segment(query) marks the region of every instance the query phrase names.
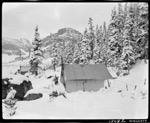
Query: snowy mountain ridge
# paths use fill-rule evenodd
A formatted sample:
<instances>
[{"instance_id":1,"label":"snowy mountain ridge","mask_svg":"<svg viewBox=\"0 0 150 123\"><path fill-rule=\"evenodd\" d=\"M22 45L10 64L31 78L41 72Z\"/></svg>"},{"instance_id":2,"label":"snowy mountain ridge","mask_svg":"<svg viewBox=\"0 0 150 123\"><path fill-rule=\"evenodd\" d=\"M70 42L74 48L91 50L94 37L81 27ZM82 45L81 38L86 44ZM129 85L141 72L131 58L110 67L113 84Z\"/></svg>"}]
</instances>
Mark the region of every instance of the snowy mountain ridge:
<instances>
[{"instance_id":1,"label":"snowy mountain ridge","mask_svg":"<svg viewBox=\"0 0 150 123\"><path fill-rule=\"evenodd\" d=\"M25 51L21 53L24 54L24 52L28 52L28 51L31 46L31 44L29 40L25 38L17 39L10 38L6 37L3 37L2 40L2 52L3 54L7 54L12 55L13 54L14 55L18 55L20 51Z\"/></svg>"},{"instance_id":2,"label":"snowy mountain ridge","mask_svg":"<svg viewBox=\"0 0 150 123\"><path fill-rule=\"evenodd\" d=\"M57 33L54 33L49 36L46 37L42 39L44 43L43 46L51 45L54 41L60 42L65 41L65 42L69 41L73 41L77 42L79 38L80 39L82 37L82 33L81 33L78 31L72 28L63 28L59 29Z\"/></svg>"}]
</instances>

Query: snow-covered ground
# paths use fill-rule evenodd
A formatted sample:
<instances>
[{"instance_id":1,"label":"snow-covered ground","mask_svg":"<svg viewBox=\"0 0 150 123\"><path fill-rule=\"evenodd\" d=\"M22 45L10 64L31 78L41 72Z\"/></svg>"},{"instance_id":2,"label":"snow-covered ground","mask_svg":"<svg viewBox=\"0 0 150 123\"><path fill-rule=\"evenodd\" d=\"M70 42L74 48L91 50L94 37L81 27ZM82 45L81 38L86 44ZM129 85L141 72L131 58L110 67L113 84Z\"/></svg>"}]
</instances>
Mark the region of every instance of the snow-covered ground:
<instances>
[{"instance_id":1,"label":"snow-covered ground","mask_svg":"<svg viewBox=\"0 0 150 123\"><path fill-rule=\"evenodd\" d=\"M147 91L148 89L148 81L149 83L148 74L148 67L149 63L148 60L146 65L143 59L142 62L140 59L132 68L130 71L130 74L127 76L125 76L117 77L118 78L114 80L110 80L110 82L114 82L115 83L115 87L121 89L125 89L127 84L129 90L131 90L135 88L135 85L137 85L137 89L142 89L146 87L147 87ZM113 70L112 72L111 69L109 70L112 76L116 77L116 76ZM143 86L145 81L146 81L146 86Z\"/></svg>"},{"instance_id":2,"label":"snow-covered ground","mask_svg":"<svg viewBox=\"0 0 150 123\"><path fill-rule=\"evenodd\" d=\"M17 107L16 114L11 117L3 117L6 119L58 119L56 118L63 119L118 119L144 119L148 118L148 95L143 99L139 98L133 99L128 95L130 94L125 94L128 96L121 96L121 94L113 90L117 90L126 89L126 85L128 85L130 89L128 90L131 92L136 84L137 86L138 91L143 90L145 89L148 93L148 64L145 64L144 61L138 61L138 63L134 66L130 72L130 75L126 76L118 77L118 78L114 80L110 80L111 83L113 83L110 90L105 93L100 92L102 91L92 92L84 92L80 91L71 93L66 93L67 98L60 96L56 98L50 99L49 95L48 95L50 90L48 88L49 84L52 83L53 78L49 79L44 78L50 75L59 75L60 69L59 67L55 74L52 70L50 70L46 71L41 78L36 77L32 76L28 76L31 81L33 86L33 90L30 91L32 92L38 92L43 93L43 97L39 99L32 101L18 101L16 105ZM114 77L115 76L114 72L110 70L110 71ZM144 87L143 84L146 78L146 84ZM5 69L2 70L6 71Z\"/></svg>"},{"instance_id":3,"label":"snow-covered ground","mask_svg":"<svg viewBox=\"0 0 150 123\"><path fill-rule=\"evenodd\" d=\"M2 63L5 64L6 64L10 62L15 61L15 58L20 57L18 55L14 55L2 54ZM25 51L21 49L21 53L22 52L25 54L21 56L24 57L24 58L28 56L29 54L30 53L26 52Z\"/></svg>"},{"instance_id":4,"label":"snow-covered ground","mask_svg":"<svg viewBox=\"0 0 150 123\"><path fill-rule=\"evenodd\" d=\"M11 61L15 60L16 56L17 57L19 56L15 55L2 54L2 63L7 63Z\"/></svg>"}]
</instances>

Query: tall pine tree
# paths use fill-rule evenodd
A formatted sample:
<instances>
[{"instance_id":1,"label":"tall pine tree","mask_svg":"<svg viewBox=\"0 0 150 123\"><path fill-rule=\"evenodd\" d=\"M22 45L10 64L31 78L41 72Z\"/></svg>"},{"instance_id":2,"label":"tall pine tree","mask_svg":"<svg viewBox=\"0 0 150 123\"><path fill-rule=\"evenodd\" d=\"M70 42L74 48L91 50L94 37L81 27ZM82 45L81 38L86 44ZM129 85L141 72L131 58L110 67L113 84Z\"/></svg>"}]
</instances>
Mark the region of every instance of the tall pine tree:
<instances>
[{"instance_id":1,"label":"tall pine tree","mask_svg":"<svg viewBox=\"0 0 150 123\"><path fill-rule=\"evenodd\" d=\"M128 6L128 10L127 15L125 22L125 24L123 36L124 39L123 44L123 49L121 59L122 61L121 66L123 70L128 70L128 73L131 66L131 64L135 62L135 59L133 47L135 45L134 34L134 9L133 4L130 4L130 6Z\"/></svg>"},{"instance_id":2,"label":"tall pine tree","mask_svg":"<svg viewBox=\"0 0 150 123\"><path fill-rule=\"evenodd\" d=\"M118 62L118 54L120 49L118 48L120 48L119 37L118 21L116 8L115 7L112 11L111 17L111 21L108 28L109 32L108 45L109 50L108 48L109 60L109 64L112 66L116 66L117 68Z\"/></svg>"},{"instance_id":3,"label":"tall pine tree","mask_svg":"<svg viewBox=\"0 0 150 123\"><path fill-rule=\"evenodd\" d=\"M91 56L90 59L93 59L94 51L93 53L94 47L95 37L94 32L93 19L91 18L89 18L89 23L88 21L89 27L89 29L88 38L90 42L89 43L91 52Z\"/></svg>"},{"instance_id":4,"label":"tall pine tree","mask_svg":"<svg viewBox=\"0 0 150 123\"><path fill-rule=\"evenodd\" d=\"M148 29L149 31L148 26L149 28L148 12L148 3L144 2L146 3L142 2L144 3L139 3L139 24L138 22L139 28L139 37L137 41L137 42L139 46L139 50L140 56L139 54L140 58L144 59L143 58L145 59L145 63L147 58L148 58L148 48L149 34Z\"/></svg>"},{"instance_id":5,"label":"tall pine tree","mask_svg":"<svg viewBox=\"0 0 150 123\"><path fill-rule=\"evenodd\" d=\"M41 48L42 44L42 40L38 37L40 37L40 35L38 31L38 26L36 26L35 31L34 37L35 36L33 43L32 41L33 48L32 51L32 55L31 59L29 63L30 63L31 69L30 70L33 74L38 75L38 68L41 66L39 66L41 62L42 58L42 52Z\"/></svg>"}]
</instances>

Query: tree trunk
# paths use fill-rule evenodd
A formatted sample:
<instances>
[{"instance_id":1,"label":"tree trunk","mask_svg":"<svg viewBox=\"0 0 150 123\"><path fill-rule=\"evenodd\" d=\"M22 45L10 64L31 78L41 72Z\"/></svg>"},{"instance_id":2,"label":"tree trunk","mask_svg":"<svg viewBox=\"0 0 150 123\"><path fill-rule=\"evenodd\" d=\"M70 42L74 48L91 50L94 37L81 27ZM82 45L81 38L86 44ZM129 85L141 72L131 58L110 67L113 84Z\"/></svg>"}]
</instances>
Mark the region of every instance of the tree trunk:
<instances>
[{"instance_id":1,"label":"tree trunk","mask_svg":"<svg viewBox=\"0 0 150 123\"><path fill-rule=\"evenodd\" d=\"M54 73L55 71L56 68L55 67L55 62L54 65Z\"/></svg>"},{"instance_id":2,"label":"tree trunk","mask_svg":"<svg viewBox=\"0 0 150 123\"><path fill-rule=\"evenodd\" d=\"M36 69L35 73L36 77L38 75L38 71Z\"/></svg>"},{"instance_id":3,"label":"tree trunk","mask_svg":"<svg viewBox=\"0 0 150 123\"><path fill-rule=\"evenodd\" d=\"M129 68L128 57L127 58L127 69L129 75Z\"/></svg>"}]
</instances>

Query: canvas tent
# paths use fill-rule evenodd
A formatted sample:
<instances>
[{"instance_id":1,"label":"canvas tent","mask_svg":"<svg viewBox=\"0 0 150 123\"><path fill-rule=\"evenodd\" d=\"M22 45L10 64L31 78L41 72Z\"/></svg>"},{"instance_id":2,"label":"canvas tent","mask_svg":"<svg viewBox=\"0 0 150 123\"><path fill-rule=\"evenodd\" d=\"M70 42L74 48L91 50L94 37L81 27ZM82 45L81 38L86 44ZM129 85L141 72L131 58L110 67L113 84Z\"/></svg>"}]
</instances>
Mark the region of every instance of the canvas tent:
<instances>
[{"instance_id":1,"label":"canvas tent","mask_svg":"<svg viewBox=\"0 0 150 123\"><path fill-rule=\"evenodd\" d=\"M19 72L24 75L25 73L29 72L30 68L30 66L20 66Z\"/></svg>"},{"instance_id":2,"label":"canvas tent","mask_svg":"<svg viewBox=\"0 0 150 123\"><path fill-rule=\"evenodd\" d=\"M61 78L60 80L64 85L67 92L72 92L80 90L87 91L97 91L101 88L104 87L104 81L109 79L113 79L113 78L107 69L105 65L101 64L90 64L86 65L72 64L64 64L62 67Z\"/></svg>"}]
</instances>

